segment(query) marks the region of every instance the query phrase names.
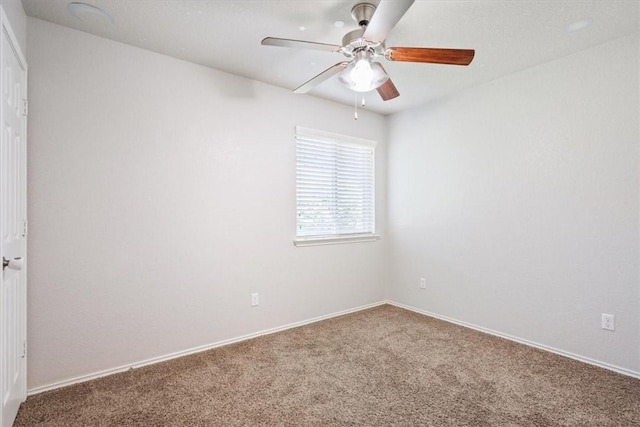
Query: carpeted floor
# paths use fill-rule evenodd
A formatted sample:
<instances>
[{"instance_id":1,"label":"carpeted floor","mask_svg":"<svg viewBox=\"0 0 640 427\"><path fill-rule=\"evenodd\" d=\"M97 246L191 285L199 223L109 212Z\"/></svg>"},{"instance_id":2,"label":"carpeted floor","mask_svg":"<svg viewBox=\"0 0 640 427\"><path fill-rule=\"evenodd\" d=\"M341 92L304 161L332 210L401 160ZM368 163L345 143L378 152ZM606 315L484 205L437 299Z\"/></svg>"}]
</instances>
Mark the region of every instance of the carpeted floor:
<instances>
[{"instance_id":1,"label":"carpeted floor","mask_svg":"<svg viewBox=\"0 0 640 427\"><path fill-rule=\"evenodd\" d=\"M80 384L29 397L18 414L15 426L215 426L268 425L313 426L328 425L483 426L640 426L640 381L586 364L387 305L368 310Z\"/></svg>"}]
</instances>

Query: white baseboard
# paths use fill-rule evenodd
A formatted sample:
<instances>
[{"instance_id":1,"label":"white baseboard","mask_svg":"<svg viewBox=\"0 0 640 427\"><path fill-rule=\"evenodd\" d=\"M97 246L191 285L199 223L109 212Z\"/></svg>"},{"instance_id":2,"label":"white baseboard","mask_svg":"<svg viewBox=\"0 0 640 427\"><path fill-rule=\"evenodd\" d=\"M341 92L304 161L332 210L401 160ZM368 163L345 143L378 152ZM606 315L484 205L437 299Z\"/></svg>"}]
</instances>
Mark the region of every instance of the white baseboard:
<instances>
[{"instance_id":1,"label":"white baseboard","mask_svg":"<svg viewBox=\"0 0 640 427\"><path fill-rule=\"evenodd\" d=\"M126 365L72 378L33 388L27 391L28 396L71 385L88 381L121 372L161 362L231 344L301 326L387 304L391 305L472 329L550 352L636 378L640 378L640 372L638 372L599 361L586 357L520 338L437 314L393 301L387 300L329 314L242 336L152 358Z\"/></svg>"},{"instance_id":2,"label":"white baseboard","mask_svg":"<svg viewBox=\"0 0 640 427\"><path fill-rule=\"evenodd\" d=\"M151 358L130 364L72 378L33 388L27 391L28 396L87 381L141 367L209 350L215 348L258 337L317 322L386 304L386 300L321 316L245 335L238 337L217 342L161 356Z\"/></svg>"},{"instance_id":3,"label":"white baseboard","mask_svg":"<svg viewBox=\"0 0 640 427\"><path fill-rule=\"evenodd\" d=\"M489 334L543 350L596 366L616 372L625 375L636 378L640 378L640 372L638 372L596 360L569 352L531 341L506 334L465 322L420 309L393 301L385 301L390 305L405 309L431 317Z\"/></svg>"}]
</instances>

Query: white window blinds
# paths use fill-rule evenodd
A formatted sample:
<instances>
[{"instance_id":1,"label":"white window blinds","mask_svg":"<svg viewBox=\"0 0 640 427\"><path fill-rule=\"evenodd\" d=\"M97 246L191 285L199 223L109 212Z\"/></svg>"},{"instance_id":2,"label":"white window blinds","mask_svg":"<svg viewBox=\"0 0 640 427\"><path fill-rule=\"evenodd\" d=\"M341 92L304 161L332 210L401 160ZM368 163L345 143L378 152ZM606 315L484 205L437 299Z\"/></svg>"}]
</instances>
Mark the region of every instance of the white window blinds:
<instances>
[{"instance_id":1,"label":"white window blinds","mask_svg":"<svg viewBox=\"0 0 640 427\"><path fill-rule=\"evenodd\" d=\"M367 140L308 129L296 126L296 189L297 211L297 237L331 238L353 235L372 235L375 231L375 142Z\"/></svg>"}]
</instances>

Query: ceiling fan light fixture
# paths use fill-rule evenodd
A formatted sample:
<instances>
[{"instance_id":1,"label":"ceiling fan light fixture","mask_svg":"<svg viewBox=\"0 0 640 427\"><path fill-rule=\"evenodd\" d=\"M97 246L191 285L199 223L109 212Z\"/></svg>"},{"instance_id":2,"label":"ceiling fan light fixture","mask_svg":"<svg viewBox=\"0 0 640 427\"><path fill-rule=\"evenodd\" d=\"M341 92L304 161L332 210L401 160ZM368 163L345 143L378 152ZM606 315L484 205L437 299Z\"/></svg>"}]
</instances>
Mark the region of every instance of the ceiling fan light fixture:
<instances>
[{"instance_id":1,"label":"ceiling fan light fixture","mask_svg":"<svg viewBox=\"0 0 640 427\"><path fill-rule=\"evenodd\" d=\"M389 77L381 65L376 62L371 62L370 55L365 54L358 55L357 59L350 63L338 77L339 81L348 88L356 92L368 92L379 87L387 81Z\"/></svg>"}]
</instances>

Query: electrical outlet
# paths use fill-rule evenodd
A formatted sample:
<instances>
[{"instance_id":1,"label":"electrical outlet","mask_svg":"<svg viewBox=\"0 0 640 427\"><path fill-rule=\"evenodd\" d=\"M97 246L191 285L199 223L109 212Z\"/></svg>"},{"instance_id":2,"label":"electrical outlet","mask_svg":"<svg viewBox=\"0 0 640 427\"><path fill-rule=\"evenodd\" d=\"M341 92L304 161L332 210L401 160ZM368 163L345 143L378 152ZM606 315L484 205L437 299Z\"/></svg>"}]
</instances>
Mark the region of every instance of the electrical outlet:
<instances>
[{"instance_id":1,"label":"electrical outlet","mask_svg":"<svg viewBox=\"0 0 640 427\"><path fill-rule=\"evenodd\" d=\"M420 289L426 289L426 278L421 278L420 281Z\"/></svg>"},{"instance_id":2,"label":"electrical outlet","mask_svg":"<svg viewBox=\"0 0 640 427\"><path fill-rule=\"evenodd\" d=\"M602 321L601 325L602 329L614 331L615 329L615 316L611 314L602 313Z\"/></svg>"},{"instance_id":3,"label":"electrical outlet","mask_svg":"<svg viewBox=\"0 0 640 427\"><path fill-rule=\"evenodd\" d=\"M251 306L258 306L259 304L259 294L257 293L252 293L251 296Z\"/></svg>"}]
</instances>

